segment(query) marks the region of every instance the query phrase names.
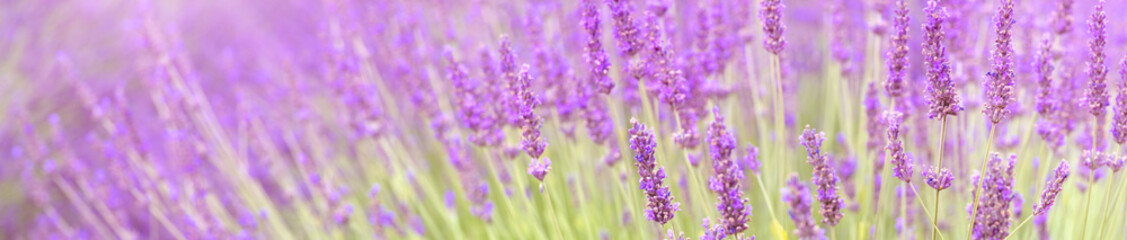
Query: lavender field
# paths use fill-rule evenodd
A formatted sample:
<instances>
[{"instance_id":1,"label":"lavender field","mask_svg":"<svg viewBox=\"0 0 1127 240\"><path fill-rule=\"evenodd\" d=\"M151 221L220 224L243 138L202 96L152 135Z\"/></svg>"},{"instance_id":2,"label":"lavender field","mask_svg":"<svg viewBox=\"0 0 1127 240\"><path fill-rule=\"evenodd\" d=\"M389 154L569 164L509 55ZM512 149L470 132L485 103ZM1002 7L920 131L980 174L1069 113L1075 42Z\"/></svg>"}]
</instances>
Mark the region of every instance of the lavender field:
<instances>
[{"instance_id":1,"label":"lavender field","mask_svg":"<svg viewBox=\"0 0 1127 240\"><path fill-rule=\"evenodd\" d=\"M420 0L0 0L0 239L665 239L1127 239L1127 179L1121 171L1127 158L1127 18L1124 0Z\"/></svg>"}]
</instances>

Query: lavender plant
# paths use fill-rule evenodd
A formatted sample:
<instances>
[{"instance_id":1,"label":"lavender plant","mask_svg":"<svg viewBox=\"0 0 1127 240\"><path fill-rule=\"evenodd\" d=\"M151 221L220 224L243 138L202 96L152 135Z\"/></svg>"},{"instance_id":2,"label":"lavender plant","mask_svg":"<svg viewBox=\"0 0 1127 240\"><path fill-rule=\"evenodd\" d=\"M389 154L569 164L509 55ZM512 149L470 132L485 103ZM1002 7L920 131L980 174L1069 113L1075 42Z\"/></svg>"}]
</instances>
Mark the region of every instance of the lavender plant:
<instances>
[{"instance_id":1,"label":"lavender plant","mask_svg":"<svg viewBox=\"0 0 1127 240\"><path fill-rule=\"evenodd\" d=\"M1122 1L1090 0L1028 1L1000 0L741 1L605 0L537 1L244 1L120 0L86 1L0 0L0 231L3 239L683 239L903 239L933 238L1002 239L1124 239L1122 167L1127 159L1127 60L1124 56Z\"/></svg>"}]
</instances>

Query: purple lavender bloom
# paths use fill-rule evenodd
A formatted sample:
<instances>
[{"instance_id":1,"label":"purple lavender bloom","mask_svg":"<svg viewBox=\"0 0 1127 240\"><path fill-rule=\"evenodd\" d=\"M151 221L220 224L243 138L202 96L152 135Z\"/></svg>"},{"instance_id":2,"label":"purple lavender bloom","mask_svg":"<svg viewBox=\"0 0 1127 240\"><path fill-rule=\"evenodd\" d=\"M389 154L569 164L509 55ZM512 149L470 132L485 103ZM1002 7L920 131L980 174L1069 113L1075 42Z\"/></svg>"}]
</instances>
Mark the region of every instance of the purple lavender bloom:
<instances>
[{"instance_id":1,"label":"purple lavender bloom","mask_svg":"<svg viewBox=\"0 0 1127 240\"><path fill-rule=\"evenodd\" d=\"M582 107L586 127L589 135L594 142L598 144L607 144L609 139L611 139L614 132L614 121L609 112L609 107L605 98L600 97L593 94L582 94L586 96ZM585 92L589 93L592 89L588 88Z\"/></svg>"},{"instance_id":2,"label":"purple lavender bloom","mask_svg":"<svg viewBox=\"0 0 1127 240\"><path fill-rule=\"evenodd\" d=\"M725 225L723 223L711 224L708 218L704 218L703 221L702 227L704 227L705 231L700 238L702 240L722 240L726 238L729 232L725 229Z\"/></svg>"},{"instance_id":3,"label":"purple lavender bloom","mask_svg":"<svg viewBox=\"0 0 1127 240\"><path fill-rule=\"evenodd\" d=\"M1049 211L1055 202L1057 195L1061 192L1064 181L1070 176L1070 166L1068 161L1062 160L1049 179L1047 179L1044 190L1042 192L1040 199L1033 207L1033 215L1040 215Z\"/></svg>"},{"instance_id":4,"label":"purple lavender bloom","mask_svg":"<svg viewBox=\"0 0 1127 240\"><path fill-rule=\"evenodd\" d=\"M1116 173L1123 168L1127 155L1122 155L1114 154L1116 155L1108 154L1105 157L1104 164L1108 166L1112 171L1114 173Z\"/></svg>"},{"instance_id":5,"label":"purple lavender bloom","mask_svg":"<svg viewBox=\"0 0 1127 240\"><path fill-rule=\"evenodd\" d=\"M671 4L670 0L647 0L647 6L649 9L649 11L653 13L658 17L664 16L664 15L669 9Z\"/></svg>"},{"instance_id":6,"label":"purple lavender bloom","mask_svg":"<svg viewBox=\"0 0 1127 240\"><path fill-rule=\"evenodd\" d=\"M469 78L465 65L455 59L452 50L448 47L444 52L447 65L447 77L452 83L454 90L458 115L463 127L469 129L471 133L469 137L470 141L481 146L494 146L500 142L503 137L501 131L494 131L496 123L494 117L482 102L487 101L479 89L478 85L479 83Z\"/></svg>"},{"instance_id":7,"label":"purple lavender bloom","mask_svg":"<svg viewBox=\"0 0 1127 240\"><path fill-rule=\"evenodd\" d=\"M521 126L518 113L520 108L520 96L517 89L519 82L519 75L516 63L516 55L508 36L502 36L501 44L499 48L500 60L500 70L505 83L507 84L507 88L504 94L501 94L501 99L500 104L505 105L505 114L502 116L507 116L508 123L513 126Z\"/></svg>"},{"instance_id":8,"label":"purple lavender bloom","mask_svg":"<svg viewBox=\"0 0 1127 240\"><path fill-rule=\"evenodd\" d=\"M665 172L663 167L657 167L656 160L654 156L656 145L653 130L640 123L635 119L632 118L630 122L632 126L629 131L630 135L630 146L635 152L634 158L635 162L634 164L638 170L640 187L646 195L648 200L647 207L645 214L647 218L662 225L666 223L674 217L674 213L679 209L679 203L673 201L674 196L670 192L668 186L664 185Z\"/></svg>"},{"instance_id":9,"label":"purple lavender bloom","mask_svg":"<svg viewBox=\"0 0 1127 240\"><path fill-rule=\"evenodd\" d=\"M908 41L909 40L908 29L910 18L908 14L909 12L905 0L899 0L897 3L897 9L894 10L895 16L893 20L893 25L895 32L890 38L891 47L887 54L889 60L887 63L889 71L889 75L887 80L884 85L887 95L894 101L898 101L903 92L904 78L906 74L906 70L910 64L907 59L909 50Z\"/></svg>"},{"instance_id":10,"label":"purple lavender bloom","mask_svg":"<svg viewBox=\"0 0 1127 240\"><path fill-rule=\"evenodd\" d=\"M688 87L685 82L686 81L680 69L675 66L674 57L676 56L670 46L670 42L652 42L653 51L646 64L653 68L653 76L660 84L660 88L658 88L658 98L676 110L680 109L684 104L689 91ZM662 41L656 39L653 41Z\"/></svg>"},{"instance_id":11,"label":"purple lavender bloom","mask_svg":"<svg viewBox=\"0 0 1127 240\"><path fill-rule=\"evenodd\" d=\"M1104 10L1105 0L1100 0L1097 5L1088 22L1091 39L1089 42L1089 49L1091 53L1088 63L1088 77L1089 75L1088 88L1086 94L1088 101L1088 105L1091 114L1098 117L1102 115L1106 110L1105 108L1109 105L1109 97L1106 88L1106 77L1108 69L1104 64L1105 59L1104 50L1107 35L1106 28L1106 15Z\"/></svg>"},{"instance_id":12,"label":"purple lavender bloom","mask_svg":"<svg viewBox=\"0 0 1127 240\"><path fill-rule=\"evenodd\" d=\"M782 200L789 208L787 212L790 217L795 224L794 234L801 240L816 240L825 239L823 230L818 227L811 216L811 198L808 187L800 181L797 174L792 173L787 180L786 185L781 191Z\"/></svg>"},{"instance_id":13,"label":"purple lavender bloom","mask_svg":"<svg viewBox=\"0 0 1127 240\"><path fill-rule=\"evenodd\" d=\"M807 125L800 138L801 144L807 149L807 162L813 166L813 181L818 191L818 198L822 205L821 214L824 216L822 222L834 226L839 222L843 215L841 210L843 203L836 190L837 186L838 178L828 161L827 156L820 151L821 145L825 138L824 132L815 133L816 130Z\"/></svg>"},{"instance_id":14,"label":"purple lavender bloom","mask_svg":"<svg viewBox=\"0 0 1127 240\"><path fill-rule=\"evenodd\" d=\"M698 118L696 108L681 108L676 112L677 117L680 122L680 131L673 134L673 141L680 147L688 149L694 149L700 142L700 137L696 125L699 119Z\"/></svg>"},{"instance_id":15,"label":"purple lavender bloom","mask_svg":"<svg viewBox=\"0 0 1127 240\"><path fill-rule=\"evenodd\" d=\"M532 76L529 71L529 66L526 64L522 66L518 77L513 85L513 89L518 99L519 108L517 113L519 117L518 123L522 130L522 136L521 147L532 159L528 167L527 172L541 181L550 169L551 159L541 157L547 145L546 141L540 136L540 130L543 120L541 117L535 114L534 109L540 104L540 100L536 96L531 89Z\"/></svg>"},{"instance_id":16,"label":"purple lavender bloom","mask_svg":"<svg viewBox=\"0 0 1127 240\"><path fill-rule=\"evenodd\" d=\"M606 3L610 9L612 18L614 22L613 26L615 38L620 52L623 56L631 57L640 51L645 48L645 40L640 36L643 32L643 29L639 29L640 23L631 15L634 9L629 0L605 0Z\"/></svg>"},{"instance_id":17,"label":"purple lavender bloom","mask_svg":"<svg viewBox=\"0 0 1127 240\"><path fill-rule=\"evenodd\" d=\"M521 146L532 159L539 159L547 146L546 141L540 136L540 130L543 120L539 115L535 115L534 109L542 103L531 89L532 76L529 71L529 66L526 64L521 67L519 75L514 86L515 93L518 98L519 108L517 113L520 120L520 126L522 130L522 137Z\"/></svg>"},{"instance_id":18,"label":"purple lavender bloom","mask_svg":"<svg viewBox=\"0 0 1127 240\"><path fill-rule=\"evenodd\" d=\"M1127 57L1125 57L1120 61L1121 71L1120 69L1121 80L1118 93L1116 97L1116 105L1114 110L1112 127L1111 132L1116 143L1122 146L1127 142Z\"/></svg>"},{"instance_id":19,"label":"purple lavender bloom","mask_svg":"<svg viewBox=\"0 0 1127 240\"><path fill-rule=\"evenodd\" d=\"M1037 73L1038 90L1035 102L1035 107L1038 113L1043 118L1051 117L1055 113L1057 108L1056 104L1056 100L1053 95L1054 93L1052 78L1054 68L1052 64L1052 46L1050 36L1045 36L1040 45L1040 47L1035 58L1034 67Z\"/></svg>"},{"instance_id":20,"label":"purple lavender bloom","mask_svg":"<svg viewBox=\"0 0 1127 240\"><path fill-rule=\"evenodd\" d=\"M667 231L666 238L663 240L687 240L684 235L684 232L676 232L675 233L673 229L668 229Z\"/></svg>"},{"instance_id":21,"label":"purple lavender bloom","mask_svg":"<svg viewBox=\"0 0 1127 240\"><path fill-rule=\"evenodd\" d=\"M465 198L472 203L470 211L472 214L487 222L491 222L492 216L493 204L488 200L489 190L488 182L481 177L481 171L475 166L463 144L458 139L451 137L446 143L447 152L450 157L450 162L457 171L458 179L462 186Z\"/></svg>"},{"instance_id":22,"label":"purple lavender bloom","mask_svg":"<svg viewBox=\"0 0 1127 240\"><path fill-rule=\"evenodd\" d=\"M752 209L744 203L748 202L743 196L741 185L743 177L743 172L733 158L732 153L736 147L736 140L732 133L728 131L718 107L713 107L714 121L708 128L708 140L710 144L710 153L713 163L714 176L709 178L709 186L717 195L718 199L717 208L721 213L721 224L728 234L734 235L747 230L747 219Z\"/></svg>"},{"instance_id":23,"label":"purple lavender bloom","mask_svg":"<svg viewBox=\"0 0 1127 240\"><path fill-rule=\"evenodd\" d=\"M927 184L938 191L944 190L950 186L954 178L954 177L948 168L942 168L936 171L935 167L925 169L923 175Z\"/></svg>"},{"instance_id":24,"label":"purple lavender bloom","mask_svg":"<svg viewBox=\"0 0 1127 240\"><path fill-rule=\"evenodd\" d=\"M929 0L924 10L928 20L924 25L924 38L923 49L927 79L929 83L927 88L929 107L929 118L934 119L949 116L956 116L963 108L960 104L960 99L955 91L955 87L950 75L951 69L947 55L945 32L943 28L944 22L948 17L946 8L939 6L938 0Z\"/></svg>"},{"instance_id":25,"label":"purple lavender bloom","mask_svg":"<svg viewBox=\"0 0 1127 240\"><path fill-rule=\"evenodd\" d=\"M830 23L832 30L830 38L830 47L831 55L835 61L839 63L842 75L847 75L852 71L852 67L849 61L851 47L848 41L850 32L846 25L846 2L842 0L834 0L829 3L829 12Z\"/></svg>"},{"instance_id":26,"label":"purple lavender bloom","mask_svg":"<svg viewBox=\"0 0 1127 240\"><path fill-rule=\"evenodd\" d=\"M1053 13L1054 17L1053 20L1053 24L1054 30L1056 34L1061 36L1066 35L1071 31L1073 18L1072 13L1072 7L1074 3L1074 0L1061 0L1057 6L1059 7Z\"/></svg>"},{"instance_id":27,"label":"purple lavender bloom","mask_svg":"<svg viewBox=\"0 0 1127 240\"><path fill-rule=\"evenodd\" d=\"M1047 219L1047 214L1042 214L1040 215L1034 215L1033 222L1037 232L1038 239L1043 240L1050 240L1050 234L1046 223Z\"/></svg>"},{"instance_id":28,"label":"purple lavender bloom","mask_svg":"<svg viewBox=\"0 0 1127 240\"><path fill-rule=\"evenodd\" d=\"M877 88L876 82L869 82L863 103L866 117L866 130L868 134L868 139L866 143L866 147L870 152L877 153L876 155L883 155L882 147L885 139L882 135L885 131L886 125L884 120L881 115L881 107L879 96L879 91Z\"/></svg>"},{"instance_id":29,"label":"purple lavender bloom","mask_svg":"<svg viewBox=\"0 0 1127 240\"><path fill-rule=\"evenodd\" d=\"M1022 213L1022 209L1024 204L1024 200L1023 195L1017 192L1014 192L1014 196L1012 200L1013 215L1014 219L1021 219Z\"/></svg>"},{"instance_id":30,"label":"purple lavender bloom","mask_svg":"<svg viewBox=\"0 0 1127 240\"><path fill-rule=\"evenodd\" d=\"M979 188L982 192L978 201L977 215L972 234L976 239L1004 239L1009 233L1012 217L1012 211L1011 206L1014 195L1012 188L1014 183L1013 168L1016 161L1016 155L1011 155L1006 161L996 153L992 153L987 164L987 170Z\"/></svg>"},{"instance_id":31,"label":"purple lavender bloom","mask_svg":"<svg viewBox=\"0 0 1127 240\"><path fill-rule=\"evenodd\" d=\"M1013 47L1011 41L1012 37L1010 32L1015 21L1013 17L1013 10L1014 4L1013 0L1000 0L1000 6L994 20L997 37L994 42L993 61L993 70L987 74L989 78L985 85L986 93L986 105L983 111L994 124L997 124L1010 115L1009 104L1014 101L1013 91L1015 71L1013 65Z\"/></svg>"},{"instance_id":32,"label":"purple lavender bloom","mask_svg":"<svg viewBox=\"0 0 1127 240\"><path fill-rule=\"evenodd\" d=\"M551 170L551 161L549 158L537 159L534 158L529 164L527 169L527 173L533 176L537 179L542 182L547 173Z\"/></svg>"},{"instance_id":33,"label":"purple lavender bloom","mask_svg":"<svg viewBox=\"0 0 1127 240\"><path fill-rule=\"evenodd\" d=\"M599 13L599 7L595 0L583 0L580 7L582 8L582 18L581 23L587 35L587 41L584 58L589 67L590 83L597 87L598 92L605 94L609 94L614 87L614 82L609 76L610 63L607 55L600 40L601 33Z\"/></svg>"},{"instance_id":34,"label":"purple lavender bloom","mask_svg":"<svg viewBox=\"0 0 1127 240\"><path fill-rule=\"evenodd\" d=\"M1083 150L1081 157L1081 164L1087 169L1092 170L1096 170L1103 166L1105 162L1104 159L1104 153L1099 151Z\"/></svg>"},{"instance_id":35,"label":"purple lavender bloom","mask_svg":"<svg viewBox=\"0 0 1127 240\"><path fill-rule=\"evenodd\" d=\"M782 22L782 13L786 6L781 0L765 0L761 2L760 16L763 26L763 30L765 37L763 44L766 50L777 56L784 50L787 41L782 37L786 28Z\"/></svg>"},{"instance_id":36,"label":"purple lavender bloom","mask_svg":"<svg viewBox=\"0 0 1127 240\"><path fill-rule=\"evenodd\" d=\"M741 158L740 165L744 168L750 169L754 174L759 175L760 173L760 168L761 164L758 158L759 152L758 148L754 146L750 143L748 143L744 149L744 154Z\"/></svg>"},{"instance_id":37,"label":"purple lavender bloom","mask_svg":"<svg viewBox=\"0 0 1127 240\"><path fill-rule=\"evenodd\" d=\"M903 141L901 138L901 125L903 120L901 112L894 111L886 111L884 115L888 126L887 134L888 138L886 149L889 152L891 160L890 161L893 166L893 175L905 182L910 184L913 170L910 156L905 151L903 147Z\"/></svg>"}]
</instances>

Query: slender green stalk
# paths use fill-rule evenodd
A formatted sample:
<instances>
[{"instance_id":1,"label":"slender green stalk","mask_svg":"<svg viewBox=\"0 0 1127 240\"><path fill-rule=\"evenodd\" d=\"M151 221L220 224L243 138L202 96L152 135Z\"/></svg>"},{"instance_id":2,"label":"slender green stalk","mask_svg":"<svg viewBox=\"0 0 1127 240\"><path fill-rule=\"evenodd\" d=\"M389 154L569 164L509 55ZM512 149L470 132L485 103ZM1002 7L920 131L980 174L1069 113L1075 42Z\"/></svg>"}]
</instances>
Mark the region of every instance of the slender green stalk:
<instances>
[{"instance_id":1,"label":"slender green stalk","mask_svg":"<svg viewBox=\"0 0 1127 240\"><path fill-rule=\"evenodd\" d=\"M545 199L549 207L549 212L551 216L555 231L559 239L567 239L563 237L563 236L559 226L557 217L555 211L553 202L550 194L551 190L547 186L545 181L540 184L544 187Z\"/></svg>"},{"instance_id":2,"label":"slender green stalk","mask_svg":"<svg viewBox=\"0 0 1127 240\"><path fill-rule=\"evenodd\" d=\"M1107 213L1109 214L1109 218L1110 218L1110 214L1117 212L1120 201L1120 197L1122 196L1123 190L1119 190L1121 191L1116 191L1115 196L1115 200L1111 202L1115 203L1111 206L1111 207ZM1108 221L1104 221L1103 225L1104 224L1106 225ZM1103 233L1101 229L1101 237ZM1123 187L1118 187L1121 188Z\"/></svg>"},{"instance_id":3,"label":"slender green stalk","mask_svg":"<svg viewBox=\"0 0 1127 240\"><path fill-rule=\"evenodd\" d=\"M778 222L778 220L774 212L773 206L770 203L770 199L767 197L769 196L766 190L766 188L763 184L763 181L759 174L755 174L757 181L761 191L761 195L762 195L767 207L771 217L773 221Z\"/></svg>"},{"instance_id":4,"label":"slender green stalk","mask_svg":"<svg viewBox=\"0 0 1127 240\"><path fill-rule=\"evenodd\" d=\"M1106 193L1104 206L1105 210L1105 221L1102 221L1100 229L1098 233L1099 239L1104 239L1103 236L1104 230L1106 227L1108 221L1106 219L1110 218L1111 213L1110 204L1111 196L1115 193L1114 188L1109 187L1109 191L1107 195ZM1119 174L1114 174L1114 175L1110 185L1114 186L1118 182Z\"/></svg>"},{"instance_id":5,"label":"slender green stalk","mask_svg":"<svg viewBox=\"0 0 1127 240\"><path fill-rule=\"evenodd\" d=\"M935 170L937 175L942 167L944 151L944 145L946 134L947 121L947 117L945 114L942 118L941 136L938 149L939 148L937 165ZM935 200L933 204L935 214L933 217L933 224L937 225L939 210L939 196L942 189L936 189ZM938 228L934 228L932 235L932 240L936 239L939 231Z\"/></svg>"},{"instance_id":6,"label":"slender green stalk","mask_svg":"<svg viewBox=\"0 0 1127 240\"><path fill-rule=\"evenodd\" d=\"M901 196L900 201L900 213L898 223L902 226L906 226L907 222L906 213L906 209L907 201L905 196ZM901 187L904 187L903 186L908 183L902 182L900 183L902 183Z\"/></svg>"},{"instance_id":7,"label":"slender green stalk","mask_svg":"<svg viewBox=\"0 0 1127 240\"><path fill-rule=\"evenodd\" d=\"M1094 171L1090 171L1088 175L1088 183L1089 183L1086 200L1085 207L1085 214L1083 220L1083 224L1081 225L1082 233L1080 239L1084 239L1086 233L1087 225L1086 225L1088 218L1090 208L1090 204L1092 196L1092 192L1095 190L1094 185L1093 174L1095 176Z\"/></svg>"},{"instance_id":8,"label":"slender green stalk","mask_svg":"<svg viewBox=\"0 0 1127 240\"><path fill-rule=\"evenodd\" d=\"M974 191L974 195L972 207L971 217L972 217L969 228L968 227L967 240L971 239L975 223L977 220L977 211L978 201L980 194L980 186L982 180L980 176L980 180L975 182ZM992 124L990 128L985 156L980 169L980 173L985 173L985 169L990 155L990 148L993 142L996 124Z\"/></svg>"},{"instance_id":9,"label":"slender green stalk","mask_svg":"<svg viewBox=\"0 0 1127 240\"><path fill-rule=\"evenodd\" d=\"M786 173L786 143L784 133L786 127L784 122L785 106L782 86L780 57L777 55L771 55L771 65L773 77L775 81L774 118L775 131L776 135L775 143L777 147L776 151L777 159L780 163L780 173ZM786 174L779 174L779 183L783 182L782 176Z\"/></svg>"},{"instance_id":10,"label":"slender green stalk","mask_svg":"<svg viewBox=\"0 0 1127 240\"><path fill-rule=\"evenodd\" d=\"M1090 211L1090 204L1093 192L1095 191L1094 181L1093 178L1095 174L1095 169L1090 168L1089 174L1089 182L1087 198L1085 206L1085 214L1083 222L1081 226L1082 230L1081 239L1085 239L1087 227L1087 222ZM1095 158L1096 151L1095 151L1097 141L1094 136L1098 136L1099 124L1098 119L1094 124L1092 128L1093 132L1092 133L1093 138L1092 143L1091 155L1090 157ZM1094 158L1092 161L1095 162ZM1099 164L1097 163L1091 163L1094 164Z\"/></svg>"},{"instance_id":11,"label":"slender green stalk","mask_svg":"<svg viewBox=\"0 0 1127 240\"><path fill-rule=\"evenodd\" d=\"M924 210L925 214L928 218L932 218L933 215L927 210L926 205L923 201L915 186L912 184L908 184L911 188L922 210ZM933 233L938 233L938 235L940 239L944 239L943 234L938 232L938 227L937 222L932 222L931 227L933 229Z\"/></svg>"},{"instance_id":12,"label":"slender green stalk","mask_svg":"<svg viewBox=\"0 0 1127 240\"><path fill-rule=\"evenodd\" d=\"M1011 236L1015 235L1017 232L1019 230L1031 219L1037 214L1031 214L1031 215L1027 217L1009 233L1003 240L1007 239Z\"/></svg>"}]
</instances>

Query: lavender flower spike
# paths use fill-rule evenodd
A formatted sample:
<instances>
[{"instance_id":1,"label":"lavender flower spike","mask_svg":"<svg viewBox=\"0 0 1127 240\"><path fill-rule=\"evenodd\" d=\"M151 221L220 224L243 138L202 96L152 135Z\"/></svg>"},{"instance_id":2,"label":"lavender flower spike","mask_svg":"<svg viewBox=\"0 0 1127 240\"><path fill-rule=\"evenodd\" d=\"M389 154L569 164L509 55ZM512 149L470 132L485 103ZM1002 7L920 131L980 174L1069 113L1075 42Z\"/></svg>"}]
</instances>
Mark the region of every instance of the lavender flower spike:
<instances>
[{"instance_id":1,"label":"lavender flower spike","mask_svg":"<svg viewBox=\"0 0 1127 240\"><path fill-rule=\"evenodd\" d=\"M1104 64L1105 57L1104 50L1107 35L1106 28L1106 14L1104 10L1105 0L1100 0L1097 5L1088 22L1089 28L1089 32L1092 38L1089 42L1089 50L1092 52L1088 62L1089 87L1087 91L1088 106L1091 114L1095 116L1100 116L1106 111L1105 109L1109 104L1109 97L1106 88L1106 77L1108 69Z\"/></svg>"},{"instance_id":2,"label":"lavender flower spike","mask_svg":"<svg viewBox=\"0 0 1127 240\"><path fill-rule=\"evenodd\" d=\"M886 111L884 115L888 125L887 132L888 139L886 149L889 152L891 160L890 161L893 167L893 175L898 178L907 183L910 183L913 170L910 157L905 152L901 135L902 113L895 111Z\"/></svg>"},{"instance_id":3,"label":"lavender flower spike","mask_svg":"<svg viewBox=\"0 0 1127 240\"><path fill-rule=\"evenodd\" d=\"M583 0L581 4L583 18L581 22L585 31L588 42L585 47L585 52L584 59L589 66L590 82L597 87L598 92L605 94L609 94L614 87L614 82L609 76L610 62L606 53L600 40L601 33L600 28L599 7L595 0Z\"/></svg>"},{"instance_id":4,"label":"lavender flower spike","mask_svg":"<svg viewBox=\"0 0 1127 240\"><path fill-rule=\"evenodd\" d=\"M935 167L931 167L924 171L923 175L927 184L934 189L940 191L949 188L954 178L952 174L949 169L945 168L937 169Z\"/></svg>"},{"instance_id":5,"label":"lavender flower spike","mask_svg":"<svg viewBox=\"0 0 1127 240\"><path fill-rule=\"evenodd\" d=\"M547 158L543 158L543 160L533 159L529 164L527 169L527 173L533 176L538 180L542 182L547 173L551 170L551 161Z\"/></svg>"},{"instance_id":6,"label":"lavender flower spike","mask_svg":"<svg viewBox=\"0 0 1127 240\"><path fill-rule=\"evenodd\" d=\"M928 20L924 27L923 50L927 72L928 85L927 90L929 94L929 118L935 119L940 117L955 116L963 109L960 103L960 99L955 91L955 87L950 75L951 68L949 64L945 46L946 40L943 28L945 20L948 16L945 8L939 6L938 0L929 0L924 10Z\"/></svg>"},{"instance_id":7,"label":"lavender flower spike","mask_svg":"<svg viewBox=\"0 0 1127 240\"><path fill-rule=\"evenodd\" d=\"M529 71L529 65L525 64L521 68L515 84L513 84L519 106L517 113L519 118L519 123L522 130L522 137L521 146L532 159L528 168L528 173L534 176L541 181L550 168L551 161L545 157L542 162L539 160L548 144L541 137L540 130L543 120L541 117L535 114L534 110L540 103L540 101L531 90L532 75Z\"/></svg>"},{"instance_id":8,"label":"lavender flower spike","mask_svg":"<svg viewBox=\"0 0 1127 240\"><path fill-rule=\"evenodd\" d=\"M740 159L740 163L742 168L746 168L751 170L753 174L760 175L760 168L761 164L758 158L759 153L759 149L751 144L752 143L747 143L744 149L744 155Z\"/></svg>"},{"instance_id":9,"label":"lavender flower spike","mask_svg":"<svg viewBox=\"0 0 1127 240\"><path fill-rule=\"evenodd\" d=\"M900 98L903 92L904 81L906 70L910 64L907 59L909 50L908 42L909 38L908 31L909 20L907 4L905 0L899 0L897 3L897 8L894 12L895 16L893 20L893 25L895 32L890 38L891 46L887 54L889 59L887 63L889 71L889 75L887 80L884 85L887 95L894 101Z\"/></svg>"},{"instance_id":10,"label":"lavender flower spike","mask_svg":"<svg viewBox=\"0 0 1127 240\"><path fill-rule=\"evenodd\" d=\"M878 156L883 155L881 148L884 144L884 139L881 135L885 132L886 124L881 115L881 107L879 96L879 91L876 82L869 82L863 102L863 105L866 117L865 125L868 136L866 147L870 152L877 153Z\"/></svg>"},{"instance_id":11,"label":"lavender flower spike","mask_svg":"<svg viewBox=\"0 0 1127 240\"><path fill-rule=\"evenodd\" d=\"M1114 110L1113 121L1111 132L1117 144L1124 145L1127 141L1127 57L1124 57L1120 62L1121 69L1120 71L1121 79L1118 93L1116 97L1116 105Z\"/></svg>"},{"instance_id":12,"label":"lavender flower spike","mask_svg":"<svg viewBox=\"0 0 1127 240\"><path fill-rule=\"evenodd\" d=\"M1012 37L1010 31L1015 21L1013 17L1013 10L1014 4L1013 0L1000 0L1001 4L996 15L994 20L997 37L994 42L993 59L993 71L987 74L989 79L985 85L987 98L985 107L983 111L991 121L992 123L996 124L1000 122L1010 114L1009 104L1014 101L1014 77L1015 73L1013 65L1013 46L1011 41Z\"/></svg>"},{"instance_id":13,"label":"lavender flower spike","mask_svg":"<svg viewBox=\"0 0 1127 240\"><path fill-rule=\"evenodd\" d=\"M639 27L639 22L631 15L633 8L629 0L605 0L606 3L610 9L613 22L614 35L620 52L623 56L633 56L645 47L645 42L642 36L643 32Z\"/></svg>"},{"instance_id":14,"label":"lavender flower spike","mask_svg":"<svg viewBox=\"0 0 1127 240\"><path fill-rule=\"evenodd\" d=\"M1070 176L1070 166L1068 161L1062 160L1058 166L1054 171L1052 177L1047 180L1039 201L1033 208L1033 214L1037 215L1045 213L1049 211L1054 203L1063 186L1063 182Z\"/></svg>"},{"instance_id":15,"label":"lavender flower spike","mask_svg":"<svg viewBox=\"0 0 1127 240\"><path fill-rule=\"evenodd\" d=\"M807 162L813 166L813 181L818 191L818 198L822 206L821 213L823 216L823 223L833 226L839 222L843 215L841 210L843 203L836 190L837 186L838 178L829 163L827 157L819 150L825 138L825 132L814 133L816 130L807 125L800 138L802 145L807 149Z\"/></svg>"},{"instance_id":16,"label":"lavender flower spike","mask_svg":"<svg viewBox=\"0 0 1127 240\"><path fill-rule=\"evenodd\" d=\"M743 171L733 158L732 153L736 147L736 140L732 133L728 131L718 107L714 106L713 111L715 118L713 123L709 126L707 135L710 146L710 154L712 158L714 176L710 177L709 186L717 195L718 199L717 207L721 214L722 218L720 223L728 233L734 235L744 231L748 228L747 219L750 214L751 208L745 204L748 200L743 197L741 185L743 177Z\"/></svg>"},{"instance_id":17,"label":"lavender flower spike","mask_svg":"<svg viewBox=\"0 0 1127 240\"><path fill-rule=\"evenodd\" d=\"M976 239L1004 239L1008 235L1012 217L1011 206L1014 195L1012 189L1014 182L1014 165L1017 156L1012 155L1005 161L995 152L990 157L987 170L979 188L983 192L980 195L976 220L973 224L972 236Z\"/></svg>"},{"instance_id":18,"label":"lavender flower spike","mask_svg":"<svg viewBox=\"0 0 1127 240\"><path fill-rule=\"evenodd\" d=\"M777 56L784 50L787 41L782 37L786 28L782 23L782 12L786 6L782 2L782 0L765 0L761 2L760 15L765 37L763 44L766 50Z\"/></svg>"},{"instance_id":19,"label":"lavender flower spike","mask_svg":"<svg viewBox=\"0 0 1127 240\"><path fill-rule=\"evenodd\" d=\"M825 239L824 232L815 223L810 214L811 210L811 198L808 187L800 181L797 174L792 173L789 177L786 183L786 187L782 188L782 200L789 208L788 213L795 225L794 234L801 240L816 240Z\"/></svg>"},{"instance_id":20,"label":"lavender flower spike","mask_svg":"<svg viewBox=\"0 0 1127 240\"><path fill-rule=\"evenodd\" d=\"M646 217L652 221L663 225L673 218L675 213L679 208L679 203L673 201L674 196L670 192L668 187L664 183L665 173L663 167L657 167L656 160L654 156L656 145L653 130L640 123L635 119L632 118L630 122L632 126L629 130L630 136L630 146L635 152L634 158L635 162L634 164L638 170L640 187L646 195L648 200L647 208L645 212Z\"/></svg>"},{"instance_id":21,"label":"lavender flower spike","mask_svg":"<svg viewBox=\"0 0 1127 240\"><path fill-rule=\"evenodd\" d=\"M1052 65L1052 48L1051 37L1046 34L1042 42L1035 58L1034 67L1037 73L1038 90L1035 102L1035 108L1042 118L1049 117L1056 111L1056 98L1052 96L1053 92L1052 77L1054 69Z\"/></svg>"}]
</instances>

